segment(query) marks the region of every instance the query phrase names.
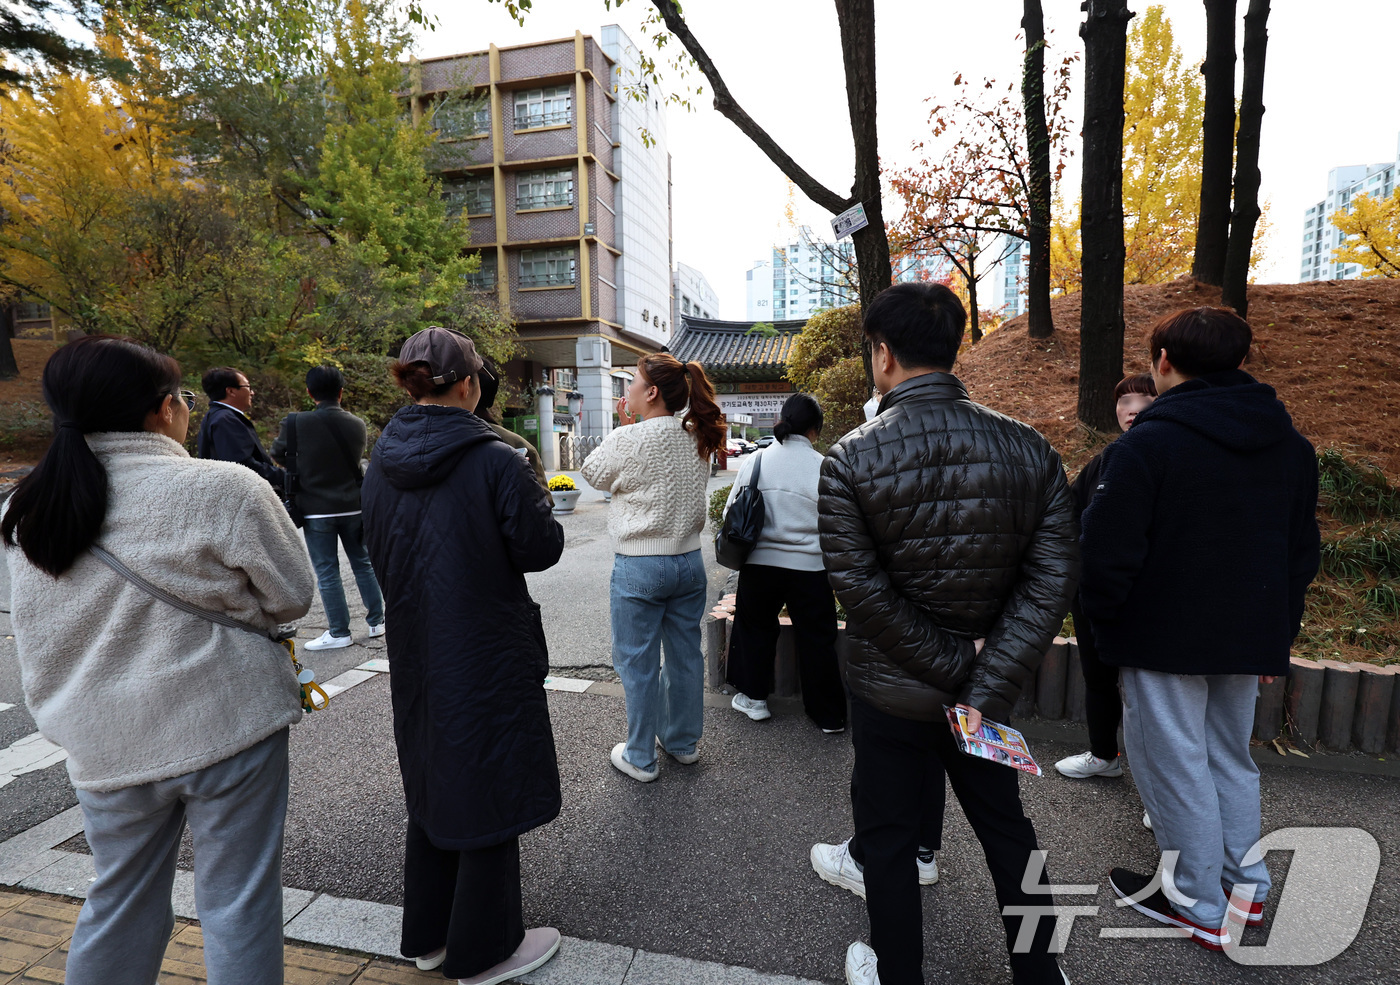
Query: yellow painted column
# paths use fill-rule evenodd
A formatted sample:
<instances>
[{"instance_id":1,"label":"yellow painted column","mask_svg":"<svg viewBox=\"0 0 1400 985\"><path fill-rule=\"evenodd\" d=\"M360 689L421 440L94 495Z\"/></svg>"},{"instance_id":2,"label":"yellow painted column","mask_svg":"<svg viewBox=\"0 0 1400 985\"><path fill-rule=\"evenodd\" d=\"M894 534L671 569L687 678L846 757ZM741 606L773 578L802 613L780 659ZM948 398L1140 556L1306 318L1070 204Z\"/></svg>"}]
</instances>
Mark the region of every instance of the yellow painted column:
<instances>
[{"instance_id":1,"label":"yellow painted column","mask_svg":"<svg viewBox=\"0 0 1400 985\"><path fill-rule=\"evenodd\" d=\"M588 138L589 116L587 110L588 80L584 73L586 68L586 42L581 32L576 30L575 39L575 112L577 139L577 151L576 168L577 172L576 191L579 203L579 224L578 231L579 273L581 280L581 315L585 318L593 318L593 309L591 291L591 260L584 226L590 221L589 196L589 185L586 167L586 156L588 152Z\"/></svg>"},{"instance_id":2,"label":"yellow painted column","mask_svg":"<svg viewBox=\"0 0 1400 985\"><path fill-rule=\"evenodd\" d=\"M500 50L493 43L489 49L490 103L492 132L493 190L493 212L495 220L497 268L497 287L499 303L503 313L510 313L510 301L508 261L505 246L508 235L505 175L502 166L505 160L504 141L504 120L502 107Z\"/></svg>"}]
</instances>

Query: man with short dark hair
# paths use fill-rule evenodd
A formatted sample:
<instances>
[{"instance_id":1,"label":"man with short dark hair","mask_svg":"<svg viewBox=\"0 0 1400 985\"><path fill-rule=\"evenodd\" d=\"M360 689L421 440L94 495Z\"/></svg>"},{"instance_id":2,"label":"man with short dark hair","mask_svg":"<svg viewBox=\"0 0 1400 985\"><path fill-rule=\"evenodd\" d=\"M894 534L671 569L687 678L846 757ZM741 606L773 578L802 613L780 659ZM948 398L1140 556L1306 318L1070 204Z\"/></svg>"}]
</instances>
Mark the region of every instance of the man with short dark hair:
<instances>
[{"instance_id":1,"label":"man with short dark hair","mask_svg":"<svg viewBox=\"0 0 1400 985\"><path fill-rule=\"evenodd\" d=\"M362 479L361 461L368 441L365 422L341 408L344 380L340 369L325 364L309 370L306 379L307 392L317 404L313 412L288 415L283 421L271 453L296 476L295 500L305 517L304 536L315 570L329 626L322 636L303 645L306 650L344 648L353 642L340 568L338 544L343 545L366 610L369 637L378 637L385 633L385 604L364 542L360 490ZM295 454L290 453L294 431Z\"/></svg>"},{"instance_id":2,"label":"man with short dark hair","mask_svg":"<svg viewBox=\"0 0 1400 985\"><path fill-rule=\"evenodd\" d=\"M1218 950L1232 941L1228 924L1259 923L1271 878L1261 858L1249 856L1261 832L1259 778L1249 748L1259 681L1287 674L1291 644L1299 629L1305 592L1319 566L1319 533L1315 515L1318 487L1317 458L1272 389L1241 370L1253 338L1249 324L1229 309L1202 307L1167 315L1153 327L1149 348L1158 397L1105 452L1097 490L1083 517L1083 581L1080 598L1103 662L1120 667L1125 750L1164 859L1158 879L1116 867L1109 877L1116 894L1154 920L1184 929L1202 946Z\"/></svg>"},{"instance_id":3,"label":"man with short dark hair","mask_svg":"<svg viewBox=\"0 0 1400 985\"><path fill-rule=\"evenodd\" d=\"M202 387L210 400L210 406L202 421L197 441L198 457L233 462L246 466L267 480L280 494L283 490L285 473L274 462L262 445L250 416L254 391L245 374L230 367L216 367L208 370L201 379Z\"/></svg>"},{"instance_id":4,"label":"man with short dark hair","mask_svg":"<svg viewBox=\"0 0 1400 985\"><path fill-rule=\"evenodd\" d=\"M483 355L483 365L478 375L482 391L475 413L506 443L527 460L541 486L548 490L548 481L538 450L531 442L500 424L494 406L499 391L500 369L491 357Z\"/></svg>"},{"instance_id":5,"label":"man with short dark hair","mask_svg":"<svg viewBox=\"0 0 1400 985\"><path fill-rule=\"evenodd\" d=\"M1054 920L1045 918L1052 901L1032 825L1019 802L1018 770L959 752L946 715L947 706L964 706L974 730L983 716L1004 723L1062 622L1077 580L1078 548L1074 508L1059 455L1034 429L974 403L952 371L967 317L958 298L942 285L909 283L890 287L868 304L863 319L881 399L877 415L835 443L823 464L819 492L819 532L828 577L847 614L849 688L855 764L852 787L855 836L844 845L814 845L811 860L819 876L866 896L873 949L857 941L847 952L847 981L856 985L922 985L923 944L918 855L925 823L946 775L986 853L1005 925L1011 969L1017 985L1061 985L1065 980L1050 949ZM1022 881L1037 871L1044 893L1027 893ZM1027 949L1015 946L1026 919L1034 922Z\"/></svg>"}]
</instances>

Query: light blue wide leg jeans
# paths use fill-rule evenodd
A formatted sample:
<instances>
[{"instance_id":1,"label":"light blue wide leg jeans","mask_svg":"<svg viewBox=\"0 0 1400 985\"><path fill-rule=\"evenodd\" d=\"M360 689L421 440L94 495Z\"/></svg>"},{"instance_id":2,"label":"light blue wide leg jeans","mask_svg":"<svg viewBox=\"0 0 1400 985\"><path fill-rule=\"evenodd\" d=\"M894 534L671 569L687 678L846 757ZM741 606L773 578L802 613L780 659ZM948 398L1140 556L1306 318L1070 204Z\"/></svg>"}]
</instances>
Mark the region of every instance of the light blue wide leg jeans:
<instances>
[{"instance_id":1,"label":"light blue wide leg jeans","mask_svg":"<svg viewBox=\"0 0 1400 985\"><path fill-rule=\"evenodd\" d=\"M625 760L647 772L656 768L656 740L671 754L693 754L702 731L703 681L704 672L700 625L705 607L707 582L699 549L682 555L630 556L616 555L611 578L611 617L614 667L624 686L628 727Z\"/></svg>"}]
</instances>

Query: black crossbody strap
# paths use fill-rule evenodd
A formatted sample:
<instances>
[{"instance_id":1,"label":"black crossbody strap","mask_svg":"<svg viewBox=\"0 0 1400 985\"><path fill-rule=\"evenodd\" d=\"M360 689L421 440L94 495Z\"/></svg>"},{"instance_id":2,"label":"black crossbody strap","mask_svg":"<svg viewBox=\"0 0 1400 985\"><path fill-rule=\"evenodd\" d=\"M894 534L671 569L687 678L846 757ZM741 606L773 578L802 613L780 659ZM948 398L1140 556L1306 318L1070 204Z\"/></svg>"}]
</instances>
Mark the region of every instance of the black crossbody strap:
<instances>
[{"instance_id":1,"label":"black crossbody strap","mask_svg":"<svg viewBox=\"0 0 1400 985\"><path fill-rule=\"evenodd\" d=\"M89 549L92 554L121 576L153 597L189 614L197 616L220 625L252 633L279 643L281 632L268 632L249 625L224 614L210 611L186 602L145 580L99 545L93 544Z\"/></svg>"},{"instance_id":2,"label":"black crossbody strap","mask_svg":"<svg viewBox=\"0 0 1400 985\"><path fill-rule=\"evenodd\" d=\"M291 500L295 493L295 480L297 473L297 457L298 453L297 434L297 419L300 414L292 413L287 417L288 433L285 452L286 471L284 498Z\"/></svg>"}]
</instances>

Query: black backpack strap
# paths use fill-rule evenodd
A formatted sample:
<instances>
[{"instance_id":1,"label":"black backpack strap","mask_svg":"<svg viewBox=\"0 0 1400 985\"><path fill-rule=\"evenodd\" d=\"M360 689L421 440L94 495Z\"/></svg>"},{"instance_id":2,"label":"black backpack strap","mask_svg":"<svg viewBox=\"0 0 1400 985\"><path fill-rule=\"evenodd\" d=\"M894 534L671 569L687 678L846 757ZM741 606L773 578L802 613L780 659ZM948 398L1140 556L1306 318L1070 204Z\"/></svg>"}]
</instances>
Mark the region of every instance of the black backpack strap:
<instances>
[{"instance_id":1,"label":"black backpack strap","mask_svg":"<svg viewBox=\"0 0 1400 985\"><path fill-rule=\"evenodd\" d=\"M297 440L297 423L298 413L290 413L287 418L287 438L284 457L285 461L284 498L289 501L294 500L296 490L297 460L298 449Z\"/></svg>"}]
</instances>

